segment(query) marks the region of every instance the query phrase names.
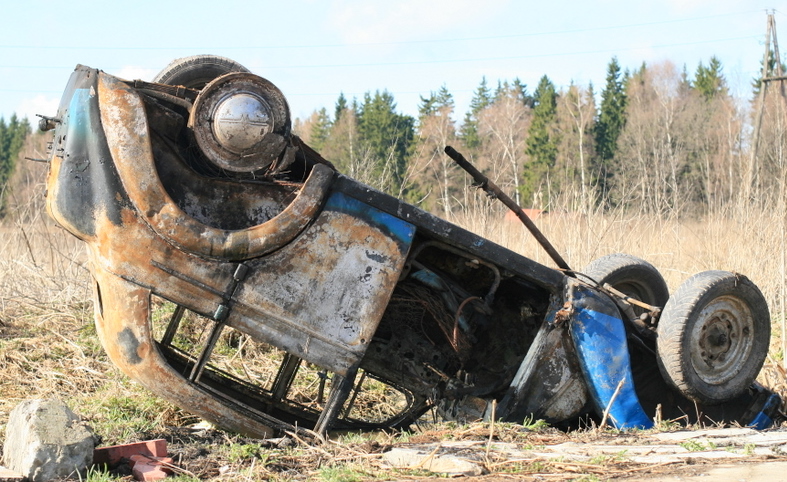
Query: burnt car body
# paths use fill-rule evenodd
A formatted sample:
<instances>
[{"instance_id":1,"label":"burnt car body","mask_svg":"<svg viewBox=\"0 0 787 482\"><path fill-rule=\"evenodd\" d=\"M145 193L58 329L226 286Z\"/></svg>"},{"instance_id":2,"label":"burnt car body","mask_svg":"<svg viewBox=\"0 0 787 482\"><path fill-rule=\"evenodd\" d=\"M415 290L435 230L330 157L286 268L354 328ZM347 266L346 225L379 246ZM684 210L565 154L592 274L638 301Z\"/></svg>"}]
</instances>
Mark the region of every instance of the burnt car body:
<instances>
[{"instance_id":1,"label":"burnt car body","mask_svg":"<svg viewBox=\"0 0 787 482\"><path fill-rule=\"evenodd\" d=\"M46 203L52 218L87 244L95 286L95 312L98 336L114 364L156 394L220 426L264 438L279 430L406 427L434 407L448 419L493 418L520 423L530 416L568 427L605 415L618 428L650 428L660 404L662 417L694 421L703 416L766 427L777 413L779 397L746 379L746 387L705 404L668 378L657 353L656 313L635 314L627 300L592 280L540 264L337 172L332 166L291 132L286 101L270 82L242 71L215 76L204 88L123 80L92 68L76 66L56 116L42 119L42 129L54 129ZM228 328L286 352L268 384L246 382L217 368L210 360L218 339ZM377 380L404 396L399 411L384 420L367 421L350 410L363 378ZM320 405L305 405L289 394L293 379L306 362L330 374L330 390ZM201 315L210 334L190 352L172 345L185 311ZM152 295L176 305L164 333L155 337L151 327ZM750 350L730 345L730 332L715 335L717 351L749 358ZM717 332L727 330L716 318L711 325ZM762 331L759 320L751 328Z\"/></svg>"}]
</instances>

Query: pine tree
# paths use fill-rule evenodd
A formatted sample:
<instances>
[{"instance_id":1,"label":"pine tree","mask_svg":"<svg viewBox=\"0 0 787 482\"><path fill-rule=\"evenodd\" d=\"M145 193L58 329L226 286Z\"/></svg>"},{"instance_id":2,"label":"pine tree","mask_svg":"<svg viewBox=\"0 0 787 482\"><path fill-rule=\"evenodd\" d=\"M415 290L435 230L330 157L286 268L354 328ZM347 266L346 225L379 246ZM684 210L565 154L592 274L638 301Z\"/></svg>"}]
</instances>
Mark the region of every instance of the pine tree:
<instances>
[{"instance_id":1,"label":"pine tree","mask_svg":"<svg viewBox=\"0 0 787 482\"><path fill-rule=\"evenodd\" d=\"M700 95L708 101L718 95L725 95L727 91L726 81L722 73L722 68L720 60L716 57L712 56L707 67L700 61L695 74L695 79L692 86Z\"/></svg>"},{"instance_id":2,"label":"pine tree","mask_svg":"<svg viewBox=\"0 0 787 482\"><path fill-rule=\"evenodd\" d=\"M10 148L10 136L8 132L8 128L4 118L0 117L0 171L1 173L5 164L4 162L7 157L7 154Z\"/></svg>"},{"instance_id":3,"label":"pine tree","mask_svg":"<svg viewBox=\"0 0 787 482\"><path fill-rule=\"evenodd\" d=\"M386 91L376 91L373 96L367 92L364 96L364 101L359 110L358 121L359 132L363 142L368 149L373 177L378 179L379 185L382 189L390 193L399 193L407 164L409 149L414 137L414 127L415 121L412 117L396 113L396 106L392 94Z\"/></svg>"},{"instance_id":4,"label":"pine tree","mask_svg":"<svg viewBox=\"0 0 787 482\"><path fill-rule=\"evenodd\" d=\"M608 66L605 88L602 90L600 110L595 132L596 148L599 158L604 162L610 161L614 156L616 148L617 140L625 124L626 95L624 86L625 80L621 75L621 71L616 57L613 57Z\"/></svg>"},{"instance_id":5,"label":"pine tree","mask_svg":"<svg viewBox=\"0 0 787 482\"><path fill-rule=\"evenodd\" d=\"M554 84L545 74L540 80L534 95L535 103L533 110L533 119L528 132L525 151L529 158L525 168L522 190L524 199L531 199L534 194L539 191L541 185L548 175L549 171L555 164L557 153L557 134L555 129L557 106L557 95Z\"/></svg>"},{"instance_id":6,"label":"pine tree","mask_svg":"<svg viewBox=\"0 0 787 482\"><path fill-rule=\"evenodd\" d=\"M454 108L454 101L453 96L444 84L443 84L438 91L436 95L436 103L439 110L446 107Z\"/></svg>"},{"instance_id":7,"label":"pine tree","mask_svg":"<svg viewBox=\"0 0 787 482\"><path fill-rule=\"evenodd\" d=\"M611 173L611 164L617 149L617 142L626 122L626 108L627 104L626 87L629 80L628 73L621 75L621 70L617 58L613 57L608 65L606 83L601 95L601 102L598 117L595 124L594 135L595 139L596 157L592 162L593 176L596 180L597 187L602 197L608 193L608 184Z\"/></svg>"},{"instance_id":8,"label":"pine tree","mask_svg":"<svg viewBox=\"0 0 787 482\"><path fill-rule=\"evenodd\" d=\"M527 93L527 85L521 82L520 78L515 78L513 82L513 87L517 93L520 100L524 105L528 107L533 108L535 103L535 98Z\"/></svg>"},{"instance_id":9,"label":"pine tree","mask_svg":"<svg viewBox=\"0 0 787 482\"><path fill-rule=\"evenodd\" d=\"M318 151L322 150L329 135L331 126L331 121L327 113L327 111L324 107L317 111L311 126L310 139L311 146Z\"/></svg>"},{"instance_id":10,"label":"pine tree","mask_svg":"<svg viewBox=\"0 0 787 482\"><path fill-rule=\"evenodd\" d=\"M478 131L478 114L484 109L493 103L494 99L487 83L486 77L484 75L479 86L476 90L470 104L470 109L466 115L460 131L460 136L468 148L472 149L477 148L480 144L480 137Z\"/></svg>"},{"instance_id":11,"label":"pine tree","mask_svg":"<svg viewBox=\"0 0 787 482\"><path fill-rule=\"evenodd\" d=\"M348 106L346 98L342 92L337 100L335 107L334 122L337 124L345 110Z\"/></svg>"},{"instance_id":12,"label":"pine tree","mask_svg":"<svg viewBox=\"0 0 787 482\"><path fill-rule=\"evenodd\" d=\"M5 215L5 195L8 188L7 184L13 172L16 162L18 156L30 131L30 126L26 118L20 121L17 116L13 113L7 125L4 119L0 116L0 219Z\"/></svg>"},{"instance_id":13,"label":"pine tree","mask_svg":"<svg viewBox=\"0 0 787 482\"><path fill-rule=\"evenodd\" d=\"M684 94L691 90L692 86L691 82L689 78L688 72L685 63L680 75L680 81L678 85L679 91L680 89L681 94Z\"/></svg>"},{"instance_id":14,"label":"pine tree","mask_svg":"<svg viewBox=\"0 0 787 482\"><path fill-rule=\"evenodd\" d=\"M421 102L418 108L419 115L419 119L433 115L437 111L435 94L432 92L429 97L419 96Z\"/></svg>"},{"instance_id":15,"label":"pine tree","mask_svg":"<svg viewBox=\"0 0 787 482\"><path fill-rule=\"evenodd\" d=\"M444 83L437 92L430 92L430 96L427 98L420 96L421 103L418 108L419 112L419 118L433 115L437 113L442 109L446 107L454 107L453 95L448 90Z\"/></svg>"},{"instance_id":16,"label":"pine tree","mask_svg":"<svg viewBox=\"0 0 787 482\"><path fill-rule=\"evenodd\" d=\"M507 80L504 81L498 80L497 88L495 90L494 99L498 99L505 95L510 91L511 87Z\"/></svg>"}]
</instances>

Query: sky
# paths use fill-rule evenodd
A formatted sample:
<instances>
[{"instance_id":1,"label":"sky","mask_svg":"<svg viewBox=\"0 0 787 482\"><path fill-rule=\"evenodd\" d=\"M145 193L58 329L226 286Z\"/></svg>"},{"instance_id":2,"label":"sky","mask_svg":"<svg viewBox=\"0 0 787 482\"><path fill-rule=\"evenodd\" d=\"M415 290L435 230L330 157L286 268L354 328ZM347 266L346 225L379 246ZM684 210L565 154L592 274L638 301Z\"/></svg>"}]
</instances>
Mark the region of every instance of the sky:
<instances>
[{"instance_id":1,"label":"sky","mask_svg":"<svg viewBox=\"0 0 787 482\"><path fill-rule=\"evenodd\" d=\"M748 99L751 79L757 75L764 52L767 11L775 11L776 24L787 36L787 5L776 0L542 0L377 0L201 1L180 2L139 0L135 2L37 0L6 2L1 6L3 25L0 31L0 117L7 119L14 113L35 122L35 114L54 115L67 80L78 63L127 79L150 80L174 58L208 53L230 58L277 85L288 99L292 116L304 119L323 106L332 114L339 94L362 100L364 93L386 90L393 94L399 112L416 116L420 99L444 86L454 95L457 119L461 119L483 77L492 88L500 81L520 79L532 92L544 74L560 89L575 84L585 86L592 83L597 94L602 90L610 58L617 57L622 68L631 70L669 60L692 75L700 61L707 64L712 55L719 58L733 95Z\"/></svg>"}]
</instances>

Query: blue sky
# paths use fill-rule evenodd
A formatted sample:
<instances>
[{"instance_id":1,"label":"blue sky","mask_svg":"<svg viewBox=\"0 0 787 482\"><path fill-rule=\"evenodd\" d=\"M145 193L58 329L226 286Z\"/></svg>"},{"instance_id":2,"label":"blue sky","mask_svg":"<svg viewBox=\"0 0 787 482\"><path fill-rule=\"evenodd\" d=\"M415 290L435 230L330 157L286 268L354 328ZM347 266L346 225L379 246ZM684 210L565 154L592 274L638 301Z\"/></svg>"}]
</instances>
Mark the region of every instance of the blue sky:
<instances>
[{"instance_id":1,"label":"blue sky","mask_svg":"<svg viewBox=\"0 0 787 482\"><path fill-rule=\"evenodd\" d=\"M530 1L498 0L306 0L241 2L236 0L175 2L139 0L135 2L30 0L4 3L0 36L0 116L7 118L13 113L33 119L35 113L52 116L74 65L85 64L124 78L149 80L174 58L205 53L228 56L276 84L288 98L293 116L303 118L323 106L331 112L340 93L361 99L365 92L386 89L393 94L400 112L415 115L420 98L445 85L456 99L457 119L461 119L483 75L493 87L500 80L519 78L532 90L542 75L547 74L558 87L592 82L598 93L603 86L607 64L614 55L625 69L669 60L693 73L699 61L706 62L713 54L720 58L733 93L745 98L763 55L767 9L776 9L776 22L787 39L787 6L775 0L586 0L582 2L563 0ZM787 51L787 40L780 50Z\"/></svg>"}]
</instances>

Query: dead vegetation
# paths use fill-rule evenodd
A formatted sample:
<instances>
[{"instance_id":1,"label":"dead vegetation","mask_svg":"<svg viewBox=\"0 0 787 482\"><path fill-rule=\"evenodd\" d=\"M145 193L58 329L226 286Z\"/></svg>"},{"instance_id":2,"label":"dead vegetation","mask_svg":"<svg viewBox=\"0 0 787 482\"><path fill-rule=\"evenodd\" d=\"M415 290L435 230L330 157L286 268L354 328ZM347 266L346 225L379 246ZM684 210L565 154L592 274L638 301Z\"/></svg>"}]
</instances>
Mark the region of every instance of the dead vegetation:
<instances>
[{"instance_id":1,"label":"dead vegetation","mask_svg":"<svg viewBox=\"0 0 787 482\"><path fill-rule=\"evenodd\" d=\"M626 434L592 427L567 434L535 423L529 426L479 423L466 426L426 422L407 433L343 434L322 443L307 443L293 434L271 441L252 440L211 428L192 428L199 420L166 402L156 398L117 371L99 346L93 325L90 280L80 243L42 218L23 225L4 225L0 230L2 289L0 316L0 419L4 424L11 409L24 399L51 397L63 399L92 425L106 446L160 437L166 438L181 480L427 480L435 475L418 466L391 469L381 455L392 446L450 447L454 443L469 443L488 479L577 480L637 479L650 474L673 472L689 464L704 464L700 459L680 462L643 463L625 455L628 446L642 444L649 434ZM691 236L684 246L662 240L660 246L669 246L678 257L650 251L658 242L655 226L650 230L640 227L627 237L612 230L628 223L601 219L588 228L606 234L587 255L577 248L568 251L575 266L603 251L633 251L662 265L673 290L681 275L709 263L702 259L708 252L690 253ZM222 368L253 377L265 372L265 363L275 364L276 350L229 336L223 341ZM569 443L620 445L620 455L599 455L583 460L541 454L542 448ZM763 383L787 395L785 372L781 365L780 324L775 323L772 356L760 378ZM308 369L300 385L303 403L315 403L320 372ZM530 249L517 226L501 225L489 235L514 241L521 252ZM761 267L758 282L771 297L775 322L779 318L778 289L770 284L777 278ZM555 236L559 217L542 224L562 246L576 241L582 228L562 231L564 237ZM723 267L747 272L747 266L729 264L741 248L727 246L728 253L709 255ZM130 480L121 467L117 472L91 474L92 480ZM702 229L701 225L683 226L677 224L664 231L676 236ZM749 456L746 462L782 459L779 454ZM158 303L160 317L168 314L166 303ZM767 248L749 244L746 250L753 253ZM704 231L728 229L708 223ZM665 422L660 429L672 430L678 425ZM195 343L205 334L194 331ZM614 242L616 238L633 244L629 246ZM358 406L375 406L374 399ZM589 247L592 242L584 238L580 244ZM540 257L532 249L528 256Z\"/></svg>"},{"instance_id":2,"label":"dead vegetation","mask_svg":"<svg viewBox=\"0 0 787 482\"><path fill-rule=\"evenodd\" d=\"M40 172L24 185L31 202L13 204L14 213L0 225L0 396L0 424L4 425L12 408L25 398L62 398L98 432L104 446L160 437L166 438L181 480L426 480L435 475L418 465L392 470L381 458L389 447L428 444L439 448L459 442L470 442L488 479L578 480L635 479L684 467L691 462L641 463L624 454L628 446L639 444L649 436L644 433L625 434L593 427L566 434L533 422L530 426L479 423L466 426L434 423L429 419L409 433L342 434L322 443L307 443L293 434L277 440L259 441L209 428L193 428L200 420L153 396L114 369L98 343L93 324L91 282L82 244L49 221L44 212ZM540 217L538 224L573 268L584 266L597 257L614 252L626 252L648 259L662 271L672 291L693 272L714 268L745 273L759 285L768 299L774 323L772 351L759 380L787 397L787 376L783 368L784 270L782 229L754 229L758 226L781 226L784 221L770 212L744 212L687 220L625 215L624 211L589 215L554 212ZM451 220L547 265L551 263L521 225L509 222L485 209ZM250 378L263 377L281 352L228 333L222 343L221 369ZM537 455L543 447L573 442L619 445L621 454L597 456L582 460ZM321 379L319 369L306 370L298 385L303 403L319 403ZM396 396L371 388L357 407L375 407L384 417L386 404L396 404ZM88 480L130 480L122 470L113 474L93 473ZM184 348L206 335L195 326L192 340L178 340ZM751 455L746 461L767 460L781 455ZM165 303L158 303L159 316L166 317L169 309ZM677 426L666 421L659 429L672 430ZM516 455L499 447L516 447Z\"/></svg>"}]
</instances>

